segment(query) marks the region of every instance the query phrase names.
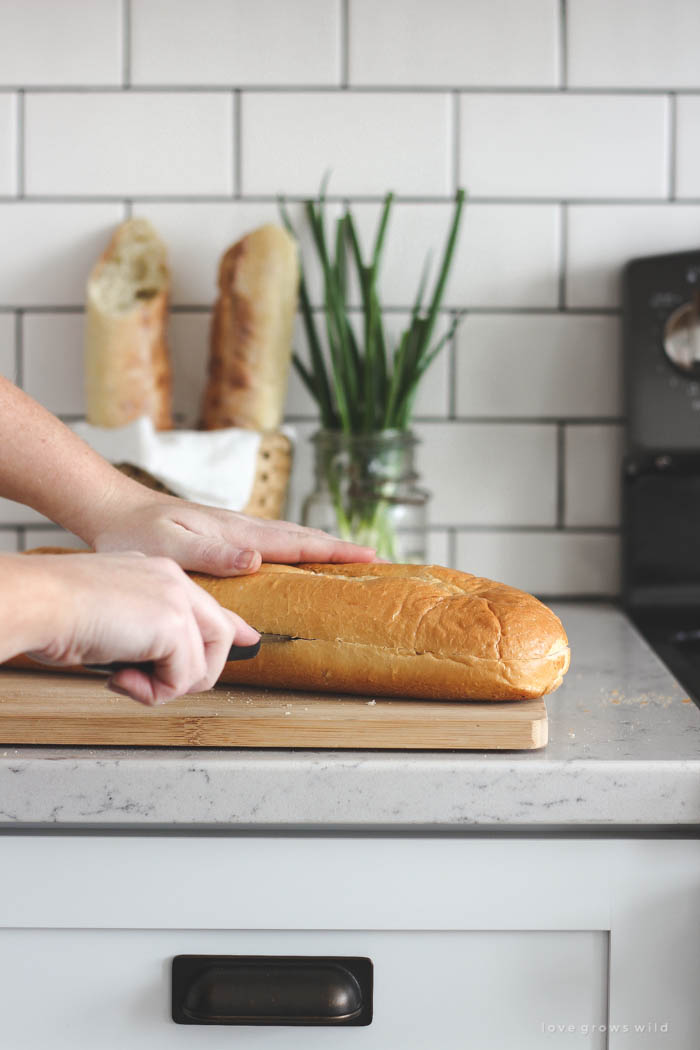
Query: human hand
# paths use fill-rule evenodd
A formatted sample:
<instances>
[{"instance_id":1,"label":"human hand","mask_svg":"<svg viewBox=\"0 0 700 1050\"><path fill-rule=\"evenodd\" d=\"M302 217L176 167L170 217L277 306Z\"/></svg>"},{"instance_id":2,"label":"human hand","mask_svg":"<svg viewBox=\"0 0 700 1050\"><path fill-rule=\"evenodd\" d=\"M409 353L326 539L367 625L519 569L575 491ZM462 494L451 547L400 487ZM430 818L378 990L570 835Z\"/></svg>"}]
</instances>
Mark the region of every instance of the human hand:
<instances>
[{"instance_id":1,"label":"human hand","mask_svg":"<svg viewBox=\"0 0 700 1050\"><path fill-rule=\"evenodd\" d=\"M329 562L368 562L374 560L374 550L338 540L323 532L282 521L268 521L221 509L208 507L173 497L155 495L144 489L147 495L143 502L124 510L114 509L108 523L93 539L92 544L97 551L137 550L149 555L170 557L185 569L221 576L231 576L256 572L262 561L289 563L308 561Z\"/></svg>"},{"instance_id":2,"label":"human hand","mask_svg":"<svg viewBox=\"0 0 700 1050\"><path fill-rule=\"evenodd\" d=\"M211 688L218 679L232 644L251 645L259 639L258 633L235 614L221 607L216 600L195 584L172 560L160 557L145 557L137 551L119 554L22 556L29 587L40 587L48 613L39 646L28 654L41 663L63 666L118 661L155 663L152 675L134 667L120 670L108 680L108 688L148 705L159 704L184 694Z\"/></svg>"}]
</instances>

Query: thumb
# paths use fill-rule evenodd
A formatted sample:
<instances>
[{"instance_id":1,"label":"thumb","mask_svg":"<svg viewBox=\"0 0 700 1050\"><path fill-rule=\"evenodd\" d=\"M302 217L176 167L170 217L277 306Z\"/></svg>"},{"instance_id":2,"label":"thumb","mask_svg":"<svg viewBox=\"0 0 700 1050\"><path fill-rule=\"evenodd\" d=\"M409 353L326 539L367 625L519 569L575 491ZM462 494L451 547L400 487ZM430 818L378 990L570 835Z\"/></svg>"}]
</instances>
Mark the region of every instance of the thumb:
<instances>
[{"instance_id":1,"label":"thumb","mask_svg":"<svg viewBox=\"0 0 700 1050\"><path fill-rule=\"evenodd\" d=\"M262 559L258 550L237 547L220 539L191 535L181 538L177 551L172 555L182 568L205 573L216 576L233 576L253 573L259 569Z\"/></svg>"}]
</instances>

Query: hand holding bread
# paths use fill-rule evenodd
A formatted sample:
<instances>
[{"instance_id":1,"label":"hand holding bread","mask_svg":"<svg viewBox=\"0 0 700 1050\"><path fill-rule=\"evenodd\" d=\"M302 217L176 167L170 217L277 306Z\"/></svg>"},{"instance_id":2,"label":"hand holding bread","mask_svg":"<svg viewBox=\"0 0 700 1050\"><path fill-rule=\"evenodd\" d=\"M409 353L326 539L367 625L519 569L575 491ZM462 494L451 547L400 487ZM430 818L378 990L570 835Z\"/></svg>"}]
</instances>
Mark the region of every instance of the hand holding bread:
<instances>
[{"instance_id":1,"label":"hand holding bread","mask_svg":"<svg viewBox=\"0 0 700 1050\"><path fill-rule=\"evenodd\" d=\"M134 551L126 553L93 555L89 559L80 554L33 556L7 555L0 557L4 585L9 587L16 576L24 604L30 604L40 594L42 615L31 619L31 630L22 645L33 659L56 670L70 669L72 665L121 661L133 664L153 663L151 672L132 665L113 674L108 687L147 705L162 703L184 694L210 688L218 678L232 644L252 645L259 636L238 615L226 610L200 588L169 558L148 558Z\"/></svg>"}]
</instances>

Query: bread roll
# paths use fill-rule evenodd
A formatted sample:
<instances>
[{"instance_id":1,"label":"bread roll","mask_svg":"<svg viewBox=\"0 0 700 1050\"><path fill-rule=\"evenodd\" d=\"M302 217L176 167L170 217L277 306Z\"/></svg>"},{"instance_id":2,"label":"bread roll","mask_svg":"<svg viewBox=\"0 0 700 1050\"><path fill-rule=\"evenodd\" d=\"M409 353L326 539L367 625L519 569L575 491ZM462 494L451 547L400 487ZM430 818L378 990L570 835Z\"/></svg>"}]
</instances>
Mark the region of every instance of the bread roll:
<instances>
[{"instance_id":1,"label":"bread roll","mask_svg":"<svg viewBox=\"0 0 700 1050\"><path fill-rule=\"evenodd\" d=\"M503 584L442 567L380 564L309 564L296 566L264 564L255 575L227 578L190 573L195 582L261 632L294 636L293 642L263 642L260 652L253 660L226 663L219 682L339 693L437 700L519 700L539 697L558 688L569 666L570 656L567 637L558 617L533 596ZM62 553L58 548L41 548L27 553ZM26 658L16 658L14 666L30 666Z\"/></svg>"},{"instance_id":2,"label":"bread roll","mask_svg":"<svg viewBox=\"0 0 700 1050\"><path fill-rule=\"evenodd\" d=\"M296 243L284 229L275 225L266 225L246 235L229 249L222 258L219 270L219 294L214 308L210 336L209 376L202 405L202 424L205 430L234 426L263 430L274 430L281 422L290 366L292 331L298 296L299 268Z\"/></svg>"},{"instance_id":3,"label":"bread roll","mask_svg":"<svg viewBox=\"0 0 700 1050\"><path fill-rule=\"evenodd\" d=\"M227 608L235 611L261 632L294 636L292 643L264 643L254 660L227 663L219 681L329 692L443 700L513 700L539 697L559 687L570 661L567 637L559 619L535 597L502 584L438 566L374 564L311 564L296 566L264 564L255 575L224 579L192 573L193 579Z\"/></svg>"},{"instance_id":4,"label":"bread roll","mask_svg":"<svg viewBox=\"0 0 700 1050\"><path fill-rule=\"evenodd\" d=\"M171 406L171 375L166 340L167 303L169 280L165 248L152 226L145 219L131 219L118 227L108 247L92 271L87 285L85 364L87 419L91 424L116 428L144 415L150 416L158 430L172 427Z\"/></svg>"}]
</instances>

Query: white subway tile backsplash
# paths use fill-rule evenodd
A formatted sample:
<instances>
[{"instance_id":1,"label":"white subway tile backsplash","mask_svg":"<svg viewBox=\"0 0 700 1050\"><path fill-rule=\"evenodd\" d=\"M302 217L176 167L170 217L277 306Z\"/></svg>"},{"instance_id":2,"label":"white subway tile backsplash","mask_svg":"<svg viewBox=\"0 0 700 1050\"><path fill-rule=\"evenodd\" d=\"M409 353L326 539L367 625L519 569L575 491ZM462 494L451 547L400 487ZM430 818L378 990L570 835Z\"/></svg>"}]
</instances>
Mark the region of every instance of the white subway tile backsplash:
<instances>
[{"instance_id":1,"label":"white subway tile backsplash","mask_svg":"<svg viewBox=\"0 0 700 1050\"><path fill-rule=\"evenodd\" d=\"M445 348L425 379L415 406L422 483L431 490L429 560L447 564L456 538L459 566L545 594L614 596L619 586L620 340L620 273L633 257L693 249L700 245L700 65L697 54L700 7L691 0L394 0L0 0L0 369L59 415L82 415L82 312L87 275L119 222L131 213L151 219L168 247L172 279L169 333L177 424L196 427L209 356L210 307L216 297L218 261L229 246L263 222L281 223L276 195L314 197L329 171L328 233L348 201L368 255L385 191L398 195L390 220L379 288L391 340L406 321L429 252L434 279L449 226L457 184L471 193L439 324L444 328L454 310L467 309L454 347ZM292 373L286 413L300 419L287 514L296 520L312 483L310 434L318 427L316 407ZM26 544L79 542L26 507L0 499L0 550ZM323 283L302 202L289 203L314 307L323 304ZM293 344L307 355L299 317ZM351 282L350 303L359 305L358 286Z\"/></svg>"},{"instance_id":2,"label":"white subway tile backsplash","mask_svg":"<svg viewBox=\"0 0 700 1050\"><path fill-rule=\"evenodd\" d=\"M449 411L450 347L446 344L423 377L414 405L414 418L447 416ZM289 416L307 416L318 417L318 411L315 403L294 368L292 367L285 412ZM389 352L393 353L398 346L400 335L410 320L410 312L388 313L384 318L384 330ZM305 329L299 314L295 322L293 345L305 364L309 362L308 344ZM443 315L438 320L431 346L435 345L447 332L450 322L449 315ZM320 341L327 353L327 343L324 314L317 311L315 318ZM353 317L353 324L360 346L364 347L362 329L362 315L356 313Z\"/></svg>"},{"instance_id":3,"label":"white subway tile backsplash","mask_svg":"<svg viewBox=\"0 0 700 1050\"><path fill-rule=\"evenodd\" d=\"M552 205L472 204L467 202L442 306L449 307L546 308L556 306L558 297L558 267L560 236L558 207ZM454 209L452 203L418 204L400 202L394 205L389 221L379 283L382 303L392 306L410 306L414 300L426 258L431 257L431 279L434 284ZM351 206L366 257L373 242L380 211L378 204L358 203Z\"/></svg>"},{"instance_id":4,"label":"white subway tile backsplash","mask_svg":"<svg viewBox=\"0 0 700 1050\"><path fill-rule=\"evenodd\" d=\"M668 102L662 97L555 94L484 94L461 97L461 179L473 195L501 197L663 197L668 190L668 162L666 156L668 128Z\"/></svg>"},{"instance_id":5,"label":"white subway tile backsplash","mask_svg":"<svg viewBox=\"0 0 700 1050\"><path fill-rule=\"evenodd\" d=\"M135 84L216 85L334 85L340 81L340 0L226 0L138 0L132 8L132 79Z\"/></svg>"},{"instance_id":6,"label":"white subway tile backsplash","mask_svg":"<svg viewBox=\"0 0 700 1050\"><path fill-rule=\"evenodd\" d=\"M277 93L261 92L242 95L242 187L245 194L317 194L325 172L333 173L328 190L334 194L380 194L390 189L402 195L444 195L452 190L451 121L451 99L447 93Z\"/></svg>"},{"instance_id":7,"label":"white subway tile backsplash","mask_svg":"<svg viewBox=\"0 0 700 1050\"><path fill-rule=\"evenodd\" d=\"M124 207L118 203L70 203L0 202L0 305L12 305L17 307L79 305L84 301L85 285L89 271L105 247L115 225L124 220Z\"/></svg>"},{"instance_id":8,"label":"white subway tile backsplash","mask_svg":"<svg viewBox=\"0 0 700 1050\"><path fill-rule=\"evenodd\" d=\"M26 314L23 318L23 388L32 396L52 412L59 415L80 415L84 413L83 314L43 314Z\"/></svg>"},{"instance_id":9,"label":"white subway tile backsplash","mask_svg":"<svg viewBox=\"0 0 700 1050\"><path fill-rule=\"evenodd\" d=\"M428 532L427 543L427 563L437 565L450 567L450 540L448 530L432 530Z\"/></svg>"},{"instance_id":10,"label":"white subway tile backsplash","mask_svg":"<svg viewBox=\"0 0 700 1050\"><path fill-rule=\"evenodd\" d=\"M0 195L10 195L15 193L17 189L17 109L18 101L16 95L9 93L0 95Z\"/></svg>"},{"instance_id":11,"label":"white subway tile backsplash","mask_svg":"<svg viewBox=\"0 0 700 1050\"><path fill-rule=\"evenodd\" d=\"M233 243L252 230L267 223L281 224L280 211L276 202L232 201L228 203L201 202L178 203L135 202L134 214L148 218L154 225L167 245L172 280L171 299L177 305L208 306L216 299L218 267L221 256ZM300 235L300 249L304 262L310 294L314 303L322 301L320 270L316 263L309 229L304 217L302 204L289 202L288 207L291 219ZM329 204L326 209L329 221L341 214L341 205Z\"/></svg>"},{"instance_id":12,"label":"white subway tile backsplash","mask_svg":"<svg viewBox=\"0 0 700 1050\"><path fill-rule=\"evenodd\" d=\"M383 0L350 0L350 85L428 86L432 85L469 86L555 86L558 82L559 37L557 0L471 0L467 3L456 3L452 0Z\"/></svg>"},{"instance_id":13,"label":"white subway tile backsplash","mask_svg":"<svg viewBox=\"0 0 700 1050\"><path fill-rule=\"evenodd\" d=\"M15 331L15 317L11 314L0 314L0 376L16 383Z\"/></svg>"},{"instance_id":14,"label":"white subway tile backsplash","mask_svg":"<svg viewBox=\"0 0 700 1050\"><path fill-rule=\"evenodd\" d=\"M122 81L122 0L3 0L0 4L0 85L55 86L116 85Z\"/></svg>"},{"instance_id":15,"label":"white subway tile backsplash","mask_svg":"<svg viewBox=\"0 0 700 1050\"><path fill-rule=\"evenodd\" d=\"M55 546L83 550L88 549L88 545L75 535L57 527L48 526L43 528L30 528L25 531L25 549L30 550L36 547L45 546Z\"/></svg>"},{"instance_id":16,"label":"white subway tile backsplash","mask_svg":"<svg viewBox=\"0 0 700 1050\"><path fill-rule=\"evenodd\" d=\"M688 197L700 199L700 143L699 139L700 117L700 97L678 97L677 102L676 184L678 198ZM698 9L698 23L700 23L700 3ZM697 79L700 83L700 71ZM696 64L700 67L700 61Z\"/></svg>"},{"instance_id":17,"label":"white subway tile backsplash","mask_svg":"<svg viewBox=\"0 0 700 1050\"><path fill-rule=\"evenodd\" d=\"M700 88L700 66L697 60L697 50L688 44L700 37L700 5L692 0L579 0L568 0L567 13L568 41L568 82L571 87L678 88Z\"/></svg>"},{"instance_id":18,"label":"white subway tile backsplash","mask_svg":"<svg viewBox=\"0 0 700 1050\"><path fill-rule=\"evenodd\" d=\"M11 530L0 530L0 552L7 553L16 553L18 548L17 539L17 535L15 531Z\"/></svg>"},{"instance_id":19,"label":"white subway tile backsplash","mask_svg":"<svg viewBox=\"0 0 700 1050\"><path fill-rule=\"evenodd\" d=\"M622 267L634 257L696 249L700 241L700 206L669 204L655 205L573 205L569 207L566 268L566 306L572 308L605 308L619 306L620 300Z\"/></svg>"},{"instance_id":20,"label":"white subway tile backsplash","mask_svg":"<svg viewBox=\"0 0 700 1050\"><path fill-rule=\"evenodd\" d=\"M620 333L618 318L560 314L545 315L471 315L464 319L457 335L457 415L474 417L551 417L562 418L619 416L622 410Z\"/></svg>"},{"instance_id":21,"label":"white subway tile backsplash","mask_svg":"<svg viewBox=\"0 0 700 1050\"><path fill-rule=\"evenodd\" d=\"M565 526L617 526L620 522L620 497L622 477L623 435L621 426L567 426L565 436Z\"/></svg>"},{"instance_id":22,"label":"white subway tile backsplash","mask_svg":"<svg viewBox=\"0 0 700 1050\"><path fill-rule=\"evenodd\" d=\"M230 94L173 92L69 93L54 94L28 94L25 103L26 146L26 192L31 195L129 195L228 194L233 190L233 106Z\"/></svg>"},{"instance_id":23,"label":"white subway tile backsplash","mask_svg":"<svg viewBox=\"0 0 700 1050\"><path fill-rule=\"evenodd\" d=\"M421 443L418 448L418 468L423 485L433 493L429 519L437 525L554 525L556 517L556 427L544 425L439 423L416 426Z\"/></svg>"},{"instance_id":24,"label":"white subway tile backsplash","mask_svg":"<svg viewBox=\"0 0 700 1050\"><path fill-rule=\"evenodd\" d=\"M593 597L611 597L619 593L620 579L619 536L611 534L560 532L458 532L457 541L457 569L500 581L544 597L584 596Z\"/></svg>"}]
</instances>

